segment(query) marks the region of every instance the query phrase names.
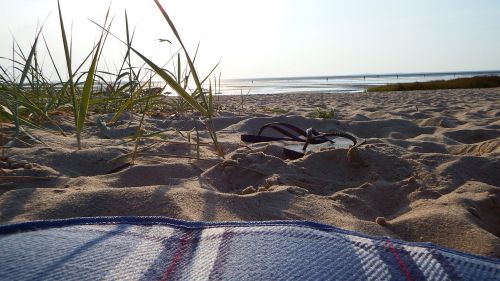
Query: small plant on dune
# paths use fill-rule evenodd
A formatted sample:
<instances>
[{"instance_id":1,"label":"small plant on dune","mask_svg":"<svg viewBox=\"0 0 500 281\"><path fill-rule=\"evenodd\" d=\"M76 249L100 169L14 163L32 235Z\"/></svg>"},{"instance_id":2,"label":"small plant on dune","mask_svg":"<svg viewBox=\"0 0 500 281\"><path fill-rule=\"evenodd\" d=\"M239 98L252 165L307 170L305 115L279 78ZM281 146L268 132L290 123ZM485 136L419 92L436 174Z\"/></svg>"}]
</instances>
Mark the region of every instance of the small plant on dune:
<instances>
[{"instance_id":1,"label":"small plant on dune","mask_svg":"<svg viewBox=\"0 0 500 281\"><path fill-rule=\"evenodd\" d=\"M316 111L309 113L308 116L312 118L329 119L335 119L336 112L332 107L330 110L326 110L319 108L317 108Z\"/></svg>"},{"instance_id":2,"label":"small plant on dune","mask_svg":"<svg viewBox=\"0 0 500 281\"><path fill-rule=\"evenodd\" d=\"M175 97L177 98L172 98L171 100L167 102L168 109L176 114L180 115L180 116L185 114L189 109L191 109L190 105L181 97Z\"/></svg>"},{"instance_id":3,"label":"small plant on dune","mask_svg":"<svg viewBox=\"0 0 500 281\"><path fill-rule=\"evenodd\" d=\"M240 114L243 114L245 111L245 105L247 96L250 94L251 90L251 88L249 88L247 92L247 93L244 94L243 91L243 89L240 90L240 101L237 107L240 111Z\"/></svg>"},{"instance_id":4,"label":"small plant on dune","mask_svg":"<svg viewBox=\"0 0 500 281\"><path fill-rule=\"evenodd\" d=\"M143 128L146 115L148 111L151 100L150 96L146 101L145 107L144 107L139 126L138 127L135 134L135 139L136 139L134 147L132 154L131 162L132 166L134 164L139 146L139 142L140 142L144 132L142 128Z\"/></svg>"},{"instance_id":5,"label":"small plant on dune","mask_svg":"<svg viewBox=\"0 0 500 281\"><path fill-rule=\"evenodd\" d=\"M12 122L15 127L15 133L13 137L5 146L9 147L14 145L23 135L35 141L38 141L23 126L44 129L37 124L44 121L48 122L63 135L65 134L54 121L49 117L48 113L54 106L54 98L58 96L57 91L43 76L37 58L37 46L43 26L38 31L28 56L25 56L19 45L15 42L12 48L13 52L12 58L8 58L2 57L2 59L12 62L12 73L9 73L6 68L0 65L0 116L5 120ZM20 77L16 77L15 72L17 70L21 72ZM21 58L16 60L16 55Z\"/></svg>"}]
</instances>

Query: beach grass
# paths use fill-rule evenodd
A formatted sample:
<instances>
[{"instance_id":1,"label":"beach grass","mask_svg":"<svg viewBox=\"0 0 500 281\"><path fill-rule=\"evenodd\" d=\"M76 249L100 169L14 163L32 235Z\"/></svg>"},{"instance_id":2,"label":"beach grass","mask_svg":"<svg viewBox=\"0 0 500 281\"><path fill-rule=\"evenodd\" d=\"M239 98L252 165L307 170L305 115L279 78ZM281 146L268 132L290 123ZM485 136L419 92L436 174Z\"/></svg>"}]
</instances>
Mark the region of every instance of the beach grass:
<instances>
[{"instance_id":1,"label":"beach grass","mask_svg":"<svg viewBox=\"0 0 500 281\"><path fill-rule=\"evenodd\" d=\"M141 114L139 130L135 134L132 161L139 155L139 142L149 137L142 132L146 116L160 110L169 109L187 116L187 112L198 112L201 120L206 126L216 153L220 157L224 157L224 151L218 140L213 124L213 119L217 113L213 95L217 93L217 79L209 80L219 63L203 78L197 71L195 64L198 47L192 59L174 24L160 2L155 0L158 9L180 45L179 51L175 52L167 62L154 62L132 46L134 34L130 29L127 13L125 12L126 39L117 38L111 31L110 7L107 12L103 24L94 23L101 29L100 37L82 61L75 62L72 55L72 43L67 34L61 3L57 0L58 16L62 45L64 52L65 66L61 68L56 65L52 52L43 34L43 26L38 29L36 37L27 53L15 41L13 45L11 58L4 57L0 58L12 64L12 68L0 65L0 121L14 125L15 133L12 137L2 136L2 149L13 146L25 136L37 141L26 129L30 128L40 129L64 135L69 134L76 138L76 149L82 149L83 133L90 113L112 115L111 119L96 118L97 127L106 135L123 113L128 112ZM99 63L109 35L124 43L124 55L119 68L114 72L102 69ZM50 79L38 63L38 55L43 52L48 54L58 80ZM75 128L62 130L59 123L50 117L62 113L70 119ZM131 55L135 55L143 60L143 64L139 66L132 65ZM165 82L164 87L154 87L151 82L159 77ZM196 135L196 146L200 145L199 128L192 128ZM176 59L173 70L168 70L164 66ZM176 93L178 97L167 99L169 89ZM187 86L195 84L194 90ZM44 45L39 44L43 38Z\"/></svg>"},{"instance_id":2,"label":"beach grass","mask_svg":"<svg viewBox=\"0 0 500 281\"><path fill-rule=\"evenodd\" d=\"M371 87L366 91L371 92L403 91L422 90L454 89L488 88L500 87L500 76L475 76L477 77L465 78L460 78L449 80L440 80L424 82L404 83L390 84L381 86Z\"/></svg>"}]
</instances>

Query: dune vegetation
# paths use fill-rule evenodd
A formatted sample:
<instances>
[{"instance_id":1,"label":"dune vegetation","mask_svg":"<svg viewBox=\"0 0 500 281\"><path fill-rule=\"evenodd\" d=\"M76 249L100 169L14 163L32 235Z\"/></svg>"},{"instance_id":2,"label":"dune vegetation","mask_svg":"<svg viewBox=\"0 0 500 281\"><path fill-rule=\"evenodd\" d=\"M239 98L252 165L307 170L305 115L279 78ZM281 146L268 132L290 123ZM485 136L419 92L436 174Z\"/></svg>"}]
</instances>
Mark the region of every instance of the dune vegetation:
<instances>
[{"instance_id":1,"label":"dune vegetation","mask_svg":"<svg viewBox=\"0 0 500 281\"><path fill-rule=\"evenodd\" d=\"M461 78L449 80L440 80L424 82L404 83L390 84L381 86L371 87L368 90L368 92L376 92L399 91L426 90L453 89L460 89L483 88L491 88L500 87L500 76L477 76L475 77L465 78Z\"/></svg>"},{"instance_id":2,"label":"dune vegetation","mask_svg":"<svg viewBox=\"0 0 500 281\"><path fill-rule=\"evenodd\" d=\"M217 90L216 78L210 79L217 65L206 75L202 77L196 70L195 63L197 52L192 56L188 51L168 14L159 2L154 0L167 23L165 27L170 29L175 36L180 47L167 62L153 62L133 46L134 33L130 29L126 11L125 16L126 38L118 38L111 31L110 8L102 24L92 21L101 32L99 39L83 61L75 62L72 58L72 43L68 39L62 8L58 0L58 16L64 53L66 64L62 66L55 64L54 56L43 34L43 25L38 31L29 50L23 50L21 46L15 42L11 56L0 58L4 61L0 67L0 115L2 150L11 147L20 142L40 142L28 132L30 128L40 129L54 133L76 138L76 149L82 149L82 133L91 113L113 115L110 119L97 118L97 124L104 133L111 128L123 113L130 112L144 116L158 112L181 114L191 111L206 125L217 157L224 157L224 152L217 140L217 136L212 124L212 119L217 112L213 97ZM113 73L101 68L102 54L108 40L118 40L123 43L123 60L118 71ZM130 142L136 142L134 153L140 141L147 140L151 141L162 140L162 132L144 132L140 126ZM57 81L48 78L39 62L41 52L47 53L57 76ZM62 129L54 116L64 115L66 119L71 119L74 127ZM138 66L132 65L130 57L134 55L142 59L144 64ZM198 137L184 136L187 142L199 145ZM153 81L163 80L162 87L154 87ZM166 64L173 66L171 70L165 68Z\"/></svg>"}]
</instances>

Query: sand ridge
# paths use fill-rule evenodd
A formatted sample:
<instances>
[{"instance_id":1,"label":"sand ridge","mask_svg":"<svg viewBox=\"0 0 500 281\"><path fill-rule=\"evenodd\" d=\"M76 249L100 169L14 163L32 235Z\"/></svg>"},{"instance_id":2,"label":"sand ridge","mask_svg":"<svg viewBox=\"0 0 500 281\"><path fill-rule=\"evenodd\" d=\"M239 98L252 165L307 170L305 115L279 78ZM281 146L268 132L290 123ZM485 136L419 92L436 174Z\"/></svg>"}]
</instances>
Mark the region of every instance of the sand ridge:
<instances>
[{"instance_id":1,"label":"sand ridge","mask_svg":"<svg viewBox=\"0 0 500 281\"><path fill-rule=\"evenodd\" d=\"M293 94L244 96L219 97L222 111L215 121L219 139L227 153L226 159L216 159L210 146L201 146L202 160L153 156L159 154L195 156L194 148L172 130L168 141L156 143L146 151L152 155L140 157L134 166L109 174L105 174L124 163L120 157L132 150L132 144L122 144L122 138L135 132L140 118L124 114L108 136L103 135L95 124L96 116L90 116L85 130L84 149L76 152L75 139L37 130L29 130L44 143L8 149L9 158L15 162L29 163L28 167L9 168L4 161L0 175L50 177L50 180L0 180L0 223L32 220L92 216L135 215L148 216L158 215L189 220L312 220L374 235L385 235L404 240L433 242L446 247L487 256L500 257L500 89L469 89L406 92L343 94ZM366 140L366 145L359 147L359 153L367 165L355 165L349 160L347 149L317 151L297 160L286 159L282 152L283 142L245 144L240 141L240 134L256 134L260 126L270 122L286 122L305 129L311 127L323 132L342 129ZM174 128L186 133L194 128L194 119L172 120L168 118L147 117L146 130L163 130ZM335 120L307 117L318 108L335 109ZM210 139L201 122L196 122L204 143ZM70 120L60 115L61 126L71 132ZM386 225L376 224L377 218L385 218Z\"/></svg>"}]
</instances>

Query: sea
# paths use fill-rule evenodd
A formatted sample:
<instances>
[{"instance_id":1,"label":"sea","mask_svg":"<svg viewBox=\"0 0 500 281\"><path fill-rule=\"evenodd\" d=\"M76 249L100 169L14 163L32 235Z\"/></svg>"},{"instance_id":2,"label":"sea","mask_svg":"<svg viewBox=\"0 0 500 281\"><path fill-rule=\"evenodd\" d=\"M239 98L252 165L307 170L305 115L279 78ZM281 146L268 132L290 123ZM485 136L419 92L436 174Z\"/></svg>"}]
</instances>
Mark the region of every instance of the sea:
<instances>
[{"instance_id":1,"label":"sea","mask_svg":"<svg viewBox=\"0 0 500 281\"><path fill-rule=\"evenodd\" d=\"M332 76L296 77L266 78L232 79L222 79L217 92L223 95L271 94L286 93L353 93L364 92L370 87L398 83L423 82L437 80L446 80L469 77L489 75L500 76L500 71L476 71L472 72L407 73L377 74L344 75Z\"/></svg>"}]
</instances>

